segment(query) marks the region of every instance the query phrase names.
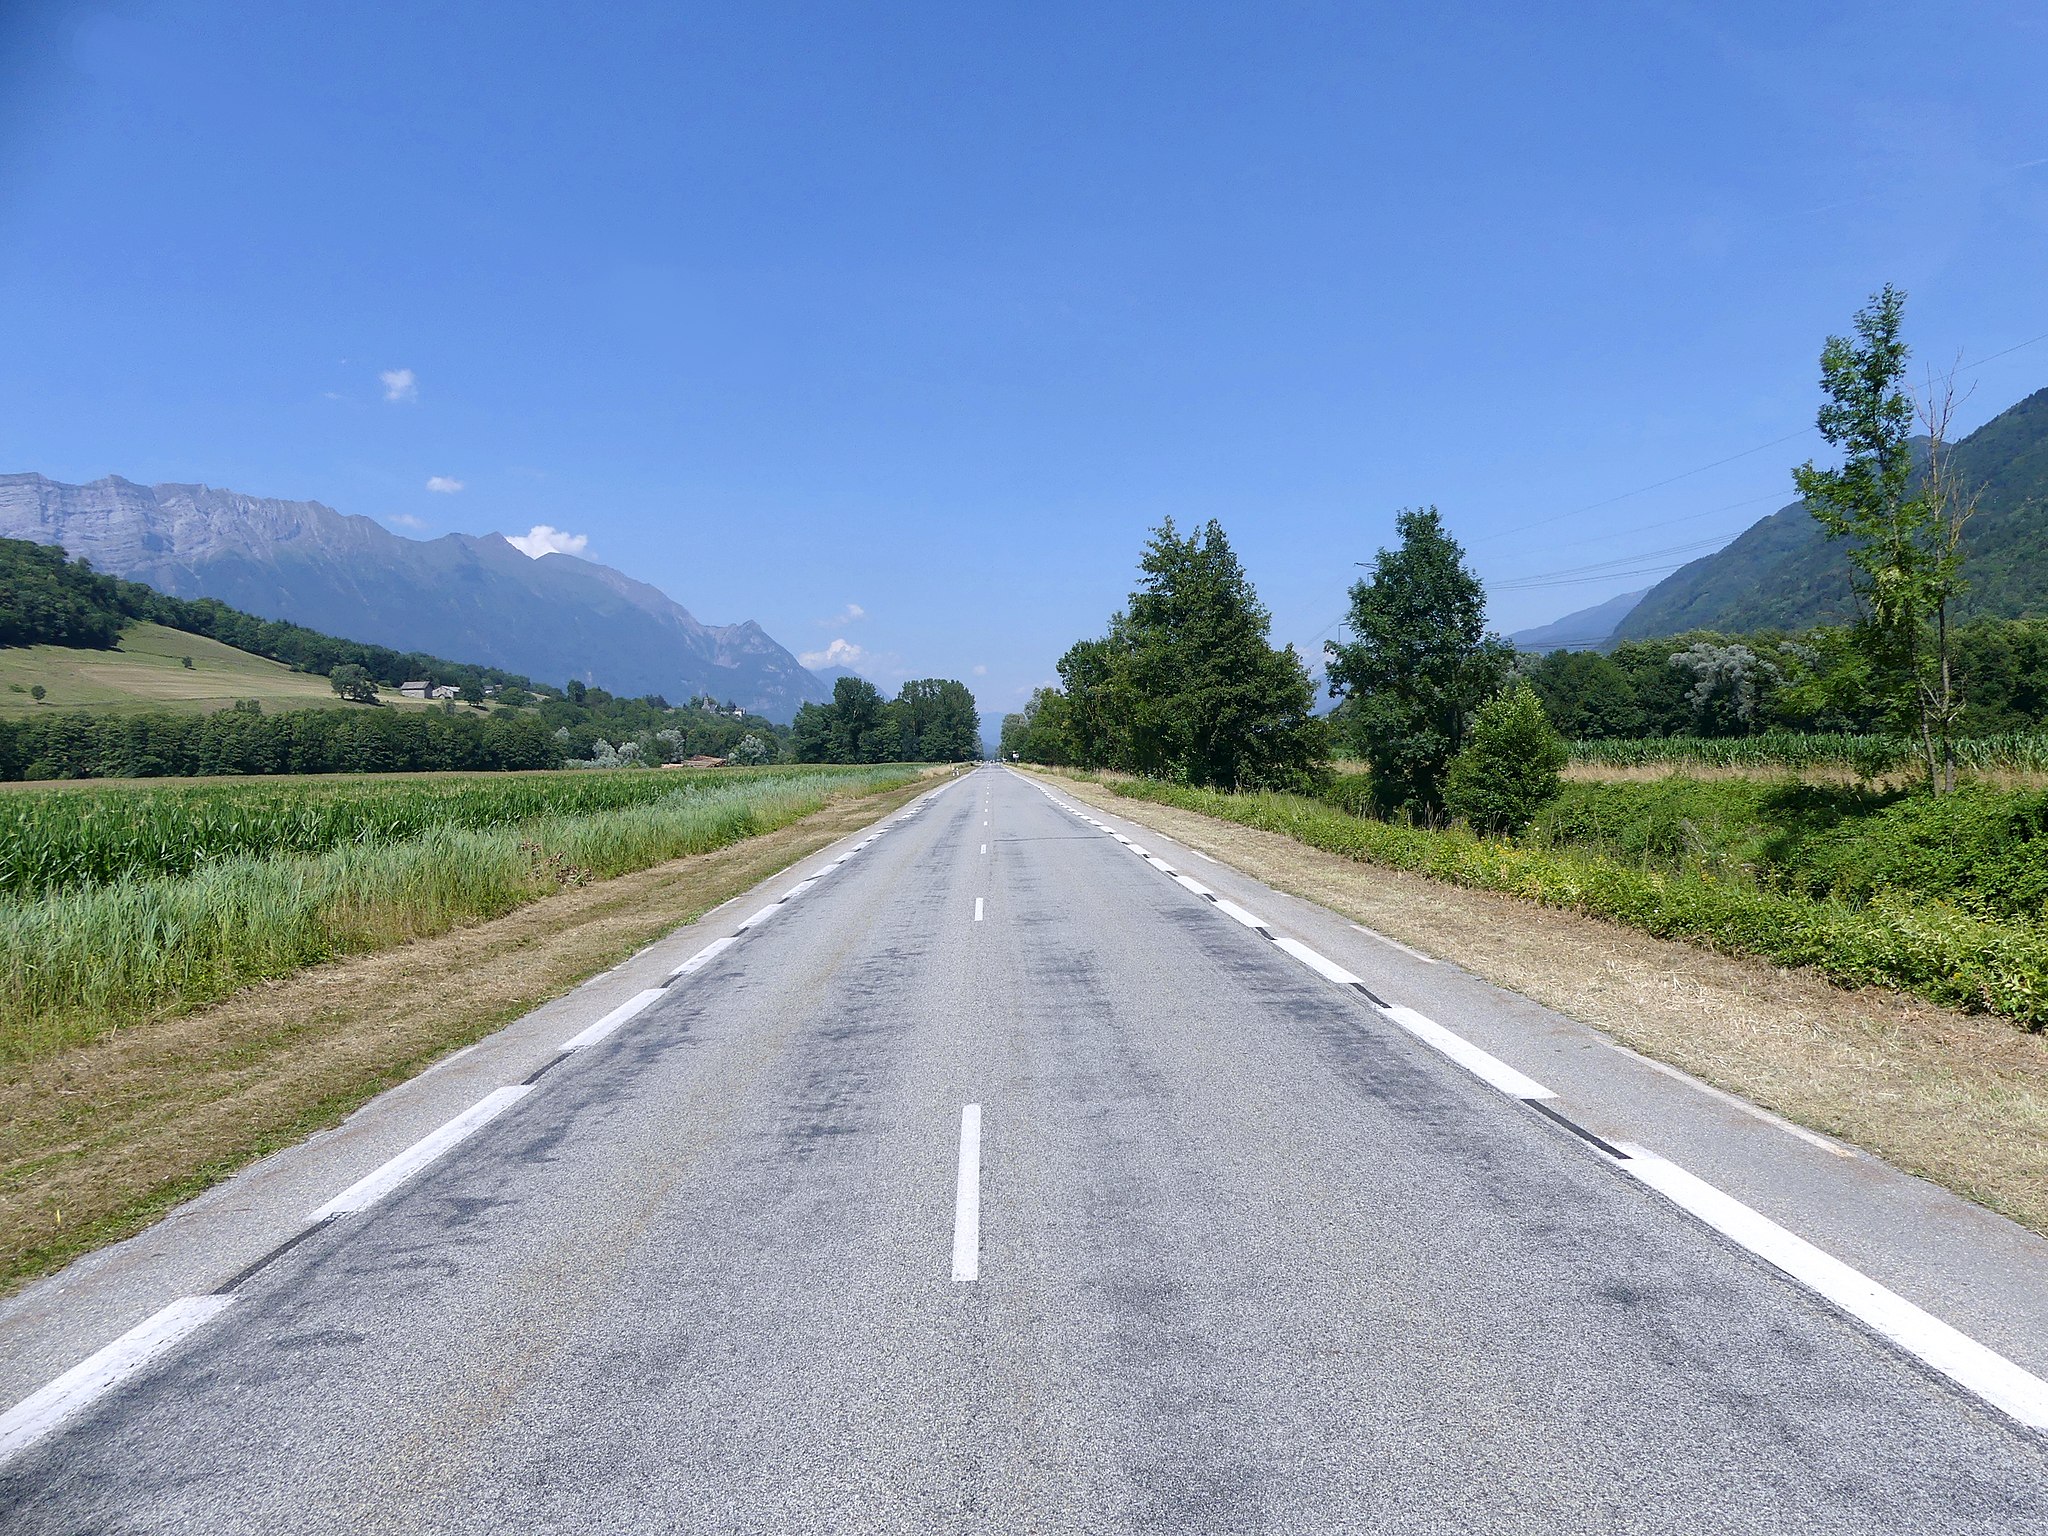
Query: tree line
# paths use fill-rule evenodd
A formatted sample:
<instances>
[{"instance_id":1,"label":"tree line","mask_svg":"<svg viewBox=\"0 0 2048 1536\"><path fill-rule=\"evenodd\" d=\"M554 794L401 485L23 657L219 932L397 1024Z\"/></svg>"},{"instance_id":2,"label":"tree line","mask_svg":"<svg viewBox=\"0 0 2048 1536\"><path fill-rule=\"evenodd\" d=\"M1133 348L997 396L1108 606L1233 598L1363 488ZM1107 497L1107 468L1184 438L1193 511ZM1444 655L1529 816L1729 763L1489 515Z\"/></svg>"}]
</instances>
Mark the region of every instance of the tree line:
<instances>
[{"instance_id":1,"label":"tree line","mask_svg":"<svg viewBox=\"0 0 2048 1536\"><path fill-rule=\"evenodd\" d=\"M1897 701L1870 685L1870 675L1850 628L1826 627L1805 631L1729 635L1708 631L1618 645L1612 651L1558 651L1519 662L1561 732L1574 739L1591 740L1679 736L1733 738L1778 731L1891 735L1901 725ZM1983 736L2048 727L2048 620L1980 618L1955 627L1951 636L1951 677L1960 702L1953 722L1958 735Z\"/></svg>"},{"instance_id":2,"label":"tree line","mask_svg":"<svg viewBox=\"0 0 2048 1536\"><path fill-rule=\"evenodd\" d=\"M979 707L964 682L946 679L922 679L905 682L894 700L884 700L879 690L865 679L851 676L836 678L830 703L808 703L800 707L790 731L789 750L793 761L808 763L954 762L976 760L982 756Z\"/></svg>"},{"instance_id":3,"label":"tree line","mask_svg":"<svg viewBox=\"0 0 2048 1536\"><path fill-rule=\"evenodd\" d=\"M1822 351L1820 433L1843 454L1839 468L1798 467L1793 481L1826 536L1841 543L1861 615L1853 624L1792 635L1728 636L1703 633L1597 651L1523 657L1485 625L1485 592L1433 506L1398 513L1397 539L1350 588L1346 638L1325 648L1332 716L1314 719L1312 685L1299 657L1269 644L1269 619L1215 522L1184 538L1167 519L1141 554L1139 584L1102 638L1079 641L1059 661L1060 686L1040 689L1002 725L1002 755L1050 764L1115 770L1211 788L1328 790L1326 751L1345 748L1368 768L1355 799L1361 809L1435 823L1452 817L1489 830L1514 830L1557 793L1563 730L1580 737L1753 734L1773 729L1905 734L1915 738L1930 788L1954 787L1956 736L2048 724L2048 620L1952 622L1964 582L1964 530L1976 502L1948 456L1953 390L1935 379L1917 403L1905 387L1904 296L1888 285L1856 314L1853 337L1829 337Z\"/></svg>"}]
</instances>

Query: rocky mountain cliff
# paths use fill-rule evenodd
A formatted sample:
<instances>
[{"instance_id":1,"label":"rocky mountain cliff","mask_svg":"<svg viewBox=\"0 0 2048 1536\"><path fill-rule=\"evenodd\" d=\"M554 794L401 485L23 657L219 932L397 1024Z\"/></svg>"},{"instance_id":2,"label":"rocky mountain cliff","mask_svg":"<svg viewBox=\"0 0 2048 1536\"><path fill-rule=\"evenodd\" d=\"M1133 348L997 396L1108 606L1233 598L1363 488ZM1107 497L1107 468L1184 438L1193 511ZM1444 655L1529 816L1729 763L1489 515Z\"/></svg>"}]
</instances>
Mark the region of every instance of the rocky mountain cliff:
<instances>
[{"instance_id":1,"label":"rocky mountain cliff","mask_svg":"<svg viewBox=\"0 0 2048 1536\"><path fill-rule=\"evenodd\" d=\"M352 639L500 667L552 685L574 678L626 695L659 693L676 702L706 692L778 721L788 721L803 702L829 698L829 690L754 622L708 627L657 589L605 566L563 553L531 559L499 535L404 539L366 517L343 515L322 504L253 497L197 485L139 485L115 476L77 487L35 474L0 475L0 535L62 546L102 570L183 597L211 597L264 617L284 619Z\"/></svg>"}]
</instances>

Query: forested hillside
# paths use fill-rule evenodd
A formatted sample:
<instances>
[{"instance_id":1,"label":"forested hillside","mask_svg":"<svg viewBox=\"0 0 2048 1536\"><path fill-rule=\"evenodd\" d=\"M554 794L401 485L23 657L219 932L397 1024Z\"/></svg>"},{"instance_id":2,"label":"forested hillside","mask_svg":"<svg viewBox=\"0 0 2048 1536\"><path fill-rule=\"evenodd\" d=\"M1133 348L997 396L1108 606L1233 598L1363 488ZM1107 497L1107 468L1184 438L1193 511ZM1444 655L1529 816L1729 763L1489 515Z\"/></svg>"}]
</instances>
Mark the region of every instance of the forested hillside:
<instances>
[{"instance_id":1,"label":"forested hillside","mask_svg":"<svg viewBox=\"0 0 2048 1536\"><path fill-rule=\"evenodd\" d=\"M1683 567L1650 591L1613 632L1616 643L1710 629L1725 634L1798 629L1853 618L1847 564L1800 501L1757 523L1721 551ZM2021 617L2048 613L2048 388L2027 397L1956 445L1954 462L1965 482L1981 488L1981 501L1966 534L1968 587L1957 616Z\"/></svg>"}]
</instances>

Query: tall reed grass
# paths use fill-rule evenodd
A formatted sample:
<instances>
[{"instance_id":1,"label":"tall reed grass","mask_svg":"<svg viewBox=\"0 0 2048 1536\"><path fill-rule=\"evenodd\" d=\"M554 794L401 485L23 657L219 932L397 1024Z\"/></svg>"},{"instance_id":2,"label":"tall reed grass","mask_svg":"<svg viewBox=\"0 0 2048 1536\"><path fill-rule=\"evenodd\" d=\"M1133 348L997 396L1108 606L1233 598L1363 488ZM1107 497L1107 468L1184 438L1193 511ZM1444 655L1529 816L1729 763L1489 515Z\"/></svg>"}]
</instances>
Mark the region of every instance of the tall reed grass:
<instances>
[{"instance_id":1,"label":"tall reed grass","mask_svg":"<svg viewBox=\"0 0 2048 1536\"><path fill-rule=\"evenodd\" d=\"M313 854L228 854L210 858L185 872L149 874L112 883L74 884L31 897L0 898L0 972L13 982L0 996L0 1061L36 1058L154 1015L214 1002L240 987L348 954L365 952L497 916L560 888L564 879L605 878L727 845L792 822L841 795L879 792L914 780L914 769L784 770L737 780L718 778L618 808L531 817L506 825L471 827L443 821L406 838L346 841ZM655 776L620 776L620 782L646 783Z\"/></svg>"}]
</instances>

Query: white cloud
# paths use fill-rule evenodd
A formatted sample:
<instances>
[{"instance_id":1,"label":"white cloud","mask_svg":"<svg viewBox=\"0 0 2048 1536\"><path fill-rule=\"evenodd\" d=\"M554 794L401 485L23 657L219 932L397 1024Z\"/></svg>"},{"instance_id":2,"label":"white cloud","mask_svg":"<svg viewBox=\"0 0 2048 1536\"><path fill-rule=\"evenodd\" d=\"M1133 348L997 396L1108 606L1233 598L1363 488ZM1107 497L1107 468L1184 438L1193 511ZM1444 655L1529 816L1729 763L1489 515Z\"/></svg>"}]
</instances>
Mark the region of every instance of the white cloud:
<instances>
[{"instance_id":1,"label":"white cloud","mask_svg":"<svg viewBox=\"0 0 2048 1536\"><path fill-rule=\"evenodd\" d=\"M415 530L423 530L430 526L425 520L405 513L393 513L384 518L387 523Z\"/></svg>"},{"instance_id":2,"label":"white cloud","mask_svg":"<svg viewBox=\"0 0 2048 1536\"><path fill-rule=\"evenodd\" d=\"M834 638L823 650L801 653L798 658L801 665L807 668L828 667L843 667L857 670L870 659L869 653L858 645L841 638Z\"/></svg>"},{"instance_id":3,"label":"white cloud","mask_svg":"<svg viewBox=\"0 0 2048 1536\"><path fill-rule=\"evenodd\" d=\"M426 482L426 489L432 492L447 494L458 493L464 489L464 483L452 477L436 475L430 477Z\"/></svg>"},{"instance_id":4,"label":"white cloud","mask_svg":"<svg viewBox=\"0 0 2048 1536\"><path fill-rule=\"evenodd\" d=\"M972 675L979 677L987 675L988 669L986 665L982 664L976 664L971 669Z\"/></svg>"},{"instance_id":5,"label":"white cloud","mask_svg":"<svg viewBox=\"0 0 2048 1536\"><path fill-rule=\"evenodd\" d=\"M507 541L530 557L537 559L549 554L558 553L581 556L589 543L587 535L568 533L545 524L535 525L525 536L508 536Z\"/></svg>"},{"instance_id":6,"label":"white cloud","mask_svg":"<svg viewBox=\"0 0 2048 1536\"><path fill-rule=\"evenodd\" d=\"M383 371L378 375L384 387L384 398L388 403L416 403L418 396L416 376L410 367Z\"/></svg>"},{"instance_id":7,"label":"white cloud","mask_svg":"<svg viewBox=\"0 0 2048 1536\"><path fill-rule=\"evenodd\" d=\"M860 604L849 602L842 611L830 617L815 621L819 627L838 627L861 621L867 616L866 610Z\"/></svg>"}]
</instances>

